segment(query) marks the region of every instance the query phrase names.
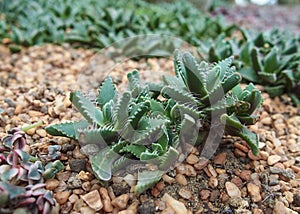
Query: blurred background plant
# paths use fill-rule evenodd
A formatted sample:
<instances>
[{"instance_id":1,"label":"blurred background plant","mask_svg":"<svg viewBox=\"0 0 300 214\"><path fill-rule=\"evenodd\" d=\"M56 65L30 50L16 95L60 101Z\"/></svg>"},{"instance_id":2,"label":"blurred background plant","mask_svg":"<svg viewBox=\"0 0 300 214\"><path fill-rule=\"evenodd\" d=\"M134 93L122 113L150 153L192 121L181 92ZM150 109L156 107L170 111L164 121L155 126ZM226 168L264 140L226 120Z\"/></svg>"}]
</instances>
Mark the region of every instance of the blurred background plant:
<instances>
[{"instance_id":1,"label":"blurred background plant","mask_svg":"<svg viewBox=\"0 0 300 214\"><path fill-rule=\"evenodd\" d=\"M199 54L205 59L211 62L223 59L230 56L235 56L234 64L237 67L245 82L253 82L265 86L264 89L271 97L280 96L285 93L289 95L295 105L300 105L300 90L300 51L299 47L300 41L300 37L292 33L277 29L267 32L255 33L252 31L241 29L238 37L227 38L225 34L221 34L215 39L202 40L199 44Z\"/></svg>"},{"instance_id":2,"label":"blurred background plant","mask_svg":"<svg viewBox=\"0 0 300 214\"><path fill-rule=\"evenodd\" d=\"M0 5L2 12L0 27L0 38L10 38L13 43L28 46L45 43L52 43L61 44L65 42L75 43L95 48L103 48L118 40L136 35L141 35L157 33L158 34L170 34L178 37L190 43L203 37L215 37L222 32L230 33L234 26L227 26L220 17L216 18L211 18L205 11L200 11L190 3L185 1L178 1L171 3L164 2L157 4L152 4L142 1L138 1L134 0L113 2L108 0L100 1L90 0L84 1L62 0L54 0L46 1L40 0L32 1L24 0L20 1L14 0L1 0Z\"/></svg>"}]
</instances>

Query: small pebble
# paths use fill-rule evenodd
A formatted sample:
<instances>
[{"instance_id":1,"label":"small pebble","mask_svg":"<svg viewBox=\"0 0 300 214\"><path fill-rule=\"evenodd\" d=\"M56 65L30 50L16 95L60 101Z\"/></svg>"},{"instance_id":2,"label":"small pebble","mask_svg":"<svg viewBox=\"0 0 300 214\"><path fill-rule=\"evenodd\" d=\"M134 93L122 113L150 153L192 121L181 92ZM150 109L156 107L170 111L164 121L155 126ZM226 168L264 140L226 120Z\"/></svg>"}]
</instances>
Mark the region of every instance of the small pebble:
<instances>
[{"instance_id":1,"label":"small pebble","mask_svg":"<svg viewBox=\"0 0 300 214\"><path fill-rule=\"evenodd\" d=\"M235 142L234 145L236 148L244 153L248 153L249 149L249 148L242 144L237 142Z\"/></svg>"},{"instance_id":2,"label":"small pebble","mask_svg":"<svg viewBox=\"0 0 300 214\"><path fill-rule=\"evenodd\" d=\"M159 182L154 186L160 191L162 191L164 189L165 185L166 184L162 181L160 182Z\"/></svg>"},{"instance_id":3,"label":"small pebble","mask_svg":"<svg viewBox=\"0 0 300 214\"><path fill-rule=\"evenodd\" d=\"M214 160L214 164L224 165L226 160L227 154L224 152L220 153L219 154L215 156Z\"/></svg>"},{"instance_id":4,"label":"small pebble","mask_svg":"<svg viewBox=\"0 0 300 214\"><path fill-rule=\"evenodd\" d=\"M275 174L272 174L268 177L269 181L269 185L272 186L277 185L279 182L278 178L279 180L279 175Z\"/></svg>"},{"instance_id":5,"label":"small pebble","mask_svg":"<svg viewBox=\"0 0 300 214\"><path fill-rule=\"evenodd\" d=\"M89 207L81 207L80 210L81 213L88 214L95 214L96 213L95 210Z\"/></svg>"},{"instance_id":6,"label":"small pebble","mask_svg":"<svg viewBox=\"0 0 300 214\"><path fill-rule=\"evenodd\" d=\"M257 203L255 202L259 202L263 199L262 198L260 194L260 188L256 185L252 183L248 183L247 185L247 189L251 197L252 202Z\"/></svg>"},{"instance_id":7,"label":"small pebble","mask_svg":"<svg viewBox=\"0 0 300 214\"><path fill-rule=\"evenodd\" d=\"M84 159L73 159L69 161L69 166L70 164L71 171L75 172L86 171L86 160Z\"/></svg>"},{"instance_id":8,"label":"small pebble","mask_svg":"<svg viewBox=\"0 0 300 214\"><path fill-rule=\"evenodd\" d=\"M215 200L219 199L220 195L220 191L216 189L214 190L212 190L210 195L210 199L208 199L212 202L217 201Z\"/></svg>"},{"instance_id":9,"label":"small pebble","mask_svg":"<svg viewBox=\"0 0 300 214\"><path fill-rule=\"evenodd\" d=\"M75 146L74 144L66 143L67 144L63 144L61 150L61 152L66 153L69 151L70 151L74 150Z\"/></svg>"},{"instance_id":10,"label":"small pebble","mask_svg":"<svg viewBox=\"0 0 300 214\"><path fill-rule=\"evenodd\" d=\"M185 165L185 174L190 177L195 177L197 174L193 166L189 165Z\"/></svg>"},{"instance_id":11,"label":"small pebble","mask_svg":"<svg viewBox=\"0 0 300 214\"><path fill-rule=\"evenodd\" d=\"M216 188L218 185L218 179L215 177L210 177L209 179L209 183L208 183L211 188Z\"/></svg>"},{"instance_id":12,"label":"small pebble","mask_svg":"<svg viewBox=\"0 0 300 214\"><path fill-rule=\"evenodd\" d=\"M70 178L71 174L71 172L67 171L63 172L60 172L56 174L57 179L60 181L66 181Z\"/></svg>"},{"instance_id":13,"label":"small pebble","mask_svg":"<svg viewBox=\"0 0 300 214\"><path fill-rule=\"evenodd\" d=\"M31 110L29 111L28 112L29 116L32 117L39 117L43 116L43 113L37 111Z\"/></svg>"},{"instance_id":14,"label":"small pebble","mask_svg":"<svg viewBox=\"0 0 300 214\"><path fill-rule=\"evenodd\" d=\"M263 214L263 211L262 210L258 208L255 208L252 210L253 214Z\"/></svg>"},{"instance_id":15,"label":"small pebble","mask_svg":"<svg viewBox=\"0 0 300 214\"><path fill-rule=\"evenodd\" d=\"M197 163L199 159L196 155L192 154L191 154L186 158L186 162L191 165L196 164Z\"/></svg>"},{"instance_id":16,"label":"small pebble","mask_svg":"<svg viewBox=\"0 0 300 214\"><path fill-rule=\"evenodd\" d=\"M281 160L281 156L277 155L273 155L269 156L267 161L268 165L273 165Z\"/></svg>"},{"instance_id":17,"label":"small pebble","mask_svg":"<svg viewBox=\"0 0 300 214\"><path fill-rule=\"evenodd\" d=\"M132 210L121 210L123 211L119 211L118 214L136 214L136 212Z\"/></svg>"},{"instance_id":18,"label":"small pebble","mask_svg":"<svg viewBox=\"0 0 300 214\"><path fill-rule=\"evenodd\" d=\"M178 192L178 193L182 198L187 199L191 199L192 195L191 191L189 189L185 188L181 188Z\"/></svg>"},{"instance_id":19,"label":"small pebble","mask_svg":"<svg viewBox=\"0 0 300 214\"><path fill-rule=\"evenodd\" d=\"M177 183L181 185L186 186L188 184L187 180L185 176L181 174L177 174L175 180L176 178Z\"/></svg>"},{"instance_id":20,"label":"small pebble","mask_svg":"<svg viewBox=\"0 0 300 214\"><path fill-rule=\"evenodd\" d=\"M205 190L201 190L200 193L201 200L207 200L210 196L211 192L209 190L203 189Z\"/></svg>"},{"instance_id":21,"label":"small pebble","mask_svg":"<svg viewBox=\"0 0 300 214\"><path fill-rule=\"evenodd\" d=\"M165 173L162 177L162 178L166 183L171 184L175 182L175 179L171 177L166 174Z\"/></svg>"},{"instance_id":22,"label":"small pebble","mask_svg":"<svg viewBox=\"0 0 300 214\"><path fill-rule=\"evenodd\" d=\"M43 129L38 129L36 130L36 134L37 134L41 137L46 137L47 136L47 132Z\"/></svg>"},{"instance_id":23,"label":"small pebble","mask_svg":"<svg viewBox=\"0 0 300 214\"><path fill-rule=\"evenodd\" d=\"M210 162L209 159L208 159L201 157L200 156L198 163L194 164L194 168L197 170L201 170L205 168L209 163Z\"/></svg>"},{"instance_id":24,"label":"small pebble","mask_svg":"<svg viewBox=\"0 0 300 214\"><path fill-rule=\"evenodd\" d=\"M90 172L80 171L78 175L77 176L80 180L87 181L91 181L93 177L93 176Z\"/></svg>"},{"instance_id":25,"label":"small pebble","mask_svg":"<svg viewBox=\"0 0 300 214\"><path fill-rule=\"evenodd\" d=\"M54 194L54 196L57 202L58 203L62 205L62 204L66 203L66 202L68 199L70 195L71 194L67 191L61 191L63 192L58 192Z\"/></svg>"},{"instance_id":26,"label":"small pebble","mask_svg":"<svg viewBox=\"0 0 300 214\"><path fill-rule=\"evenodd\" d=\"M225 185L227 193L230 197L241 197L241 191L239 189L234 183L230 182L226 182Z\"/></svg>"},{"instance_id":27,"label":"small pebble","mask_svg":"<svg viewBox=\"0 0 300 214\"><path fill-rule=\"evenodd\" d=\"M246 153L245 153L239 149L235 149L234 152L234 154L238 157L246 157L247 156Z\"/></svg>"},{"instance_id":28,"label":"small pebble","mask_svg":"<svg viewBox=\"0 0 300 214\"><path fill-rule=\"evenodd\" d=\"M245 181L249 181L250 180L250 176L252 172L249 170L243 170L239 175L240 178Z\"/></svg>"},{"instance_id":29,"label":"small pebble","mask_svg":"<svg viewBox=\"0 0 300 214\"><path fill-rule=\"evenodd\" d=\"M74 194L73 194L69 197L69 201L73 204L79 199L78 195Z\"/></svg>"},{"instance_id":30,"label":"small pebble","mask_svg":"<svg viewBox=\"0 0 300 214\"><path fill-rule=\"evenodd\" d=\"M99 190L99 192L103 202L103 210L108 213L112 212L113 211L113 207L111 203L111 200L108 194L108 191L103 187L102 186Z\"/></svg>"},{"instance_id":31,"label":"small pebble","mask_svg":"<svg viewBox=\"0 0 300 214\"><path fill-rule=\"evenodd\" d=\"M293 193L289 191L285 191L283 194L287 200L289 204L292 204L294 199L293 200L294 194Z\"/></svg>"},{"instance_id":32,"label":"small pebble","mask_svg":"<svg viewBox=\"0 0 300 214\"><path fill-rule=\"evenodd\" d=\"M87 203L87 204L89 207L96 211L97 211L101 210L103 206L100 196L99 192L96 190L94 190L80 197Z\"/></svg>"},{"instance_id":33,"label":"small pebble","mask_svg":"<svg viewBox=\"0 0 300 214\"><path fill-rule=\"evenodd\" d=\"M91 183L89 181L85 181L87 182L82 183L82 189L86 191L86 192L90 191L91 187Z\"/></svg>"},{"instance_id":34,"label":"small pebble","mask_svg":"<svg viewBox=\"0 0 300 214\"><path fill-rule=\"evenodd\" d=\"M286 208L283 202L279 201L276 201L273 211L273 214L287 214L286 209Z\"/></svg>"},{"instance_id":35,"label":"small pebble","mask_svg":"<svg viewBox=\"0 0 300 214\"><path fill-rule=\"evenodd\" d=\"M73 206L73 208L74 210L79 212L81 207L83 207L84 203L83 199L81 198L78 200L77 200Z\"/></svg>"},{"instance_id":36,"label":"small pebble","mask_svg":"<svg viewBox=\"0 0 300 214\"><path fill-rule=\"evenodd\" d=\"M58 180L54 179L50 179L46 181L46 187L44 187L48 190L53 190L59 186L60 182Z\"/></svg>"},{"instance_id":37,"label":"small pebble","mask_svg":"<svg viewBox=\"0 0 300 214\"><path fill-rule=\"evenodd\" d=\"M265 125L271 125L272 123L272 118L268 117L266 117L262 119L261 118L260 122Z\"/></svg>"},{"instance_id":38,"label":"small pebble","mask_svg":"<svg viewBox=\"0 0 300 214\"><path fill-rule=\"evenodd\" d=\"M78 175L72 175L68 180L68 182L67 183L69 188L72 189L80 188L82 185L82 181L76 176Z\"/></svg>"},{"instance_id":39,"label":"small pebble","mask_svg":"<svg viewBox=\"0 0 300 214\"><path fill-rule=\"evenodd\" d=\"M167 193L165 193L162 198L161 200L165 202L167 205L167 207L171 207L175 212L177 214L188 214L188 211L184 204L184 203L181 202L175 199Z\"/></svg>"},{"instance_id":40,"label":"small pebble","mask_svg":"<svg viewBox=\"0 0 300 214\"><path fill-rule=\"evenodd\" d=\"M111 203L113 206L121 210L125 209L129 200L129 195L127 194L123 194L113 199Z\"/></svg>"},{"instance_id":41,"label":"small pebble","mask_svg":"<svg viewBox=\"0 0 300 214\"><path fill-rule=\"evenodd\" d=\"M298 207L300 207L300 193L296 193L298 194L294 194L293 197L293 204Z\"/></svg>"},{"instance_id":42,"label":"small pebble","mask_svg":"<svg viewBox=\"0 0 300 214\"><path fill-rule=\"evenodd\" d=\"M211 164L208 164L207 168L210 173L213 177L217 177L218 174L217 173Z\"/></svg>"}]
</instances>

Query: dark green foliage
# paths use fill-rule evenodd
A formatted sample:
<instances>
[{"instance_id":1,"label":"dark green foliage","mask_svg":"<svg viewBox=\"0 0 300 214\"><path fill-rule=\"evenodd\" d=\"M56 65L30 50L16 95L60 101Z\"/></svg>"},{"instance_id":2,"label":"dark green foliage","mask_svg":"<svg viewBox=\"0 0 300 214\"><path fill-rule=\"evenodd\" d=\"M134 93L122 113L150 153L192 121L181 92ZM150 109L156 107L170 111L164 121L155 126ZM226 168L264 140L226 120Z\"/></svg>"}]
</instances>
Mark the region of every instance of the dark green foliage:
<instances>
[{"instance_id":1,"label":"dark green foliage","mask_svg":"<svg viewBox=\"0 0 300 214\"><path fill-rule=\"evenodd\" d=\"M250 146L254 154L258 154L258 140L255 134L250 132L243 124L249 125L254 123L256 119L252 115L257 108L261 105L262 101L260 92L250 83L243 91L238 84L242 81L240 74L236 72L234 67L232 67L233 58L231 57L218 62L211 66L204 61L200 62L189 53L185 53L175 52L175 59L176 77L170 77L164 82L168 85L162 89L162 93L184 105L196 114L195 109L199 112L204 112L206 117L216 121L216 118L225 118L226 116L235 117L235 124L226 122L230 120L221 119L220 121L225 124L225 129L228 133L242 137ZM170 82L181 82L181 84L170 84ZM172 81L169 79L175 79Z\"/></svg>"},{"instance_id":2,"label":"dark green foliage","mask_svg":"<svg viewBox=\"0 0 300 214\"><path fill-rule=\"evenodd\" d=\"M24 150L26 142L25 133L16 127L8 132L8 135L3 138L1 142L0 149L0 211L2 213L13 213L16 209L23 213L49 213L55 202L51 191L45 189L46 184L44 182L44 178L52 178L58 172L63 169L63 164L58 160L46 166L46 171L42 162L31 156L26 152Z\"/></svg>"},{"instance_id":3,"label":"dark green foliage","mask_svg":"<svg viewBox=\"0 0 300 214\"><path fill-rule=\"evenodd\" d=\"M279 96L285 93L289 94L296 105L300 103L299 101L300 61L300 49L299 51L300 38L290 33L278 30L274 30L264 33L260 33L255 36L245 30L240 31L243 36L240 40L226 38L224 34L220 35L216 40L211 39L203 42L200 46L200 52L205 54L205 57L210 61L220 60L235 54L234 66L235 65L245 81L256 83L265 86L265 91L269 93L272 97Z\"/></svg>"},{"instance_id":4,"label":"dark green foliage","mask_svg":"<svg viewBox=\"0 0 300 214\"><path fill-rule=\"evenodd\" d=\"M51 0L47 1L41 0L2 0L0 3L4 16L2 21L0 18L0 39L7 37L11 38L14 43L21 45L28 46L45 43L52 43L61 44L66 42L81 46L84 45L95 48L103 48L123 39L138 35L147 35L154 34L175 36L192 44L201 38L215 37L223 32L230 34L234 26L227 26L221 18L212 18L189 3L183 0L170 3L152 4L142 1L137 0L121 1L113 1L103 0L99 1L91 0L82 1L68 0ZM157 40L137 38L129 41L125 44L121 43L119 48L123 48L126 55L132 56L132 54L152 56L171 55L176 45L168 39L159 39Z\"/></svg>"},{"instance_id":5,"label":"dark green foliage","mask_svg":"<svg viewBox=\"0 0 300 214\"><path fill-rule=\"evenodd\" d=\"M92 101L79 92L72 92L70 99L85 119L84 121L50 125L45 130L53 135L70 137L78 140L83 148L94 148L89 156L93 170L98 178L105 181L109 180L114 172L123 167L130 165L133 161L145 164L155 165L159 171L143 170L139 171L136 193L140 193L157 182L164 171L169 169L177 159L179 146L184 151L184 144L202 144L209 130L212 122L218 126L224 124L225 129L228 133L240 136L248 142L254 154L258 152L258 140L255 134L250 132L244 125L253 124L255 120L253 113L260 105L262 100L260 93L251 83L243 91L238 84L242 79L232 66L232 57L211 65L205 62L200 62L189 53L183 53L176 51L174 62L176 76L164 76L161 84L150 83L142 84L138 71L128 73L128 90L122 94L117 93L110 76L106 79L100 88L96 99ZM82 127L77 124L84 124ZM158 95L163 95L163 99Z\"/></svg>"},{"instance_id":6,"label":"dark green foliage","mask_svg":"<svg viewBox=\"0 0 300 214\"><path fill-rule=\"evenodd\" d=\"M122 161L126 161L125 155L128 159L139 160L145 163L155 164L160 168L165 170L168 165L176 160L178 152L173 146L174 140L170 136L169 132L173 130L169 127L170 121L165 112L165 103L158 100L154 100L148 86L142 84L137 70L128 74L129 86L127 92L117 96L111 77L108 77L101 86L96 101L96 106L79 92L73 92L70 99L85 118L90 126L82 127L76 131L70 128L70 123L52 125L45 129L53 135L61 135L78 139L82 146L87 146L96 145L98 151L96 155L90 153L90 158L93 170L98 178L106 181L110 179L113 172ZM139 183L136 188L138 192L144 191L144 183ZM148 179L147 187L153 185L154 181ZM147 176L147 171L140 173L139 177ZM102 115L98 118L96 115ZM73 123L77 125L78 121Z\"/></svg>"}]
</instances>

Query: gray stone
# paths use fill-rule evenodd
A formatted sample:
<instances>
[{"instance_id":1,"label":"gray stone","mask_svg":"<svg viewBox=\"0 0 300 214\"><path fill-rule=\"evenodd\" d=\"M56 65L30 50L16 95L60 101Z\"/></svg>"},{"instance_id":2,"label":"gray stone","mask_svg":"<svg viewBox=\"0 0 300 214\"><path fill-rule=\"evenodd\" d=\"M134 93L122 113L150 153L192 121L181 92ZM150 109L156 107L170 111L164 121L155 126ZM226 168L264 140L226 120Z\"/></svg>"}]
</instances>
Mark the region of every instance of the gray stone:
<instances>
[{"instance_id":1,"label":"gray stone","mask_svg":"<svg viewBox=\"0 0 300 214\"><path fill-rule=\"evenodd\" d=\"M130 186L124 181L120 182L122 183L114 183L112 184L112 188L116 196L117 196L128 193L130 189Z\"/></svg>"},{"instance_id":2,"label":"gray stone","mask_svg":"<svg viewBox=\"0 0 300 214\"><path fill-rule=\"evenodd\" d=\"M271 174L268 179L269 179L269 185L272 186L277 185L279 182L278 177L279 179L279 176L275 174Z\"/></svg>"},{"instance_id":3,"label":"gray stone","mask_svg":"<svg viewBox=\"0 0 300 214\"><path fill-rule=\"evenodd\" d=\"M300 207L300 194L294 194L293 199L293 203L295 206Z\"/></svg>"},{"instance_id":4,"label":"gray stone","mask_svg":"<svg viewBox=\"0 0 300 214\"><path fill-rule=\"evenodd\" d=\"M283 176L288 179L293 180L295 179L295 173L290 169L284 169L276 167L270 167L270 172L274 174L278 174Z\"/></svg>"},{"instance_id":5,"label":"gray stone","mask_svg":"<svg viewBox=\"0 0 300 214\"><path fill-rule=\"evenodd\" d=\"M69 163L71 170L71 171L75 172L86 171L86 160L84 159L74 159L69 162Z\"/></svg>"},{"instance_id":6,"label":"gray stone","mask_svg":"<svg viewBox=\"0 0 300 214\"><path fill-rule=\"evenodd\" d=\"M13 100L9 98L4 98L4 102L6 102L9 106L10 107L15 107L15 104Z\"/></svg>"},{"instance_id":7,"label":"gray stone","mask_svg":"<svg viewBox=\"0 0 300 214\"><path fill-rule=\"evenodd\" d=\"M67 185L68 183L68 188L72 189L81 188L82 184L82 182L76 175L72 174L70 178L68 180Z\"/></svg>"},{"instance_id":8,"label":"gray stone","mask_svg":"<svg viewBox=\"0 0 300 214\"><path fill-rule=\"evenodd\" d=\"M74 144L66 143L68 144L63 144L61 150L63 153L68 153L66 152L70 151L74 150L75 146Z\"/></svg>"}]
</instances>

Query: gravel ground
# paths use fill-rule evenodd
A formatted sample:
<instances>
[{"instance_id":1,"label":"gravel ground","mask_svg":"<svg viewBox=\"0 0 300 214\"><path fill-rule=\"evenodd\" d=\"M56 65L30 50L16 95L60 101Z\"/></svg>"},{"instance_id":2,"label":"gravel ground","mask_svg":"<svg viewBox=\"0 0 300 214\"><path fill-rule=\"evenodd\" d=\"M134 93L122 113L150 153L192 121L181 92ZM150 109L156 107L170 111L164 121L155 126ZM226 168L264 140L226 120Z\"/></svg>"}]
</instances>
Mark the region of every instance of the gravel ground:
<instances>
[{"instance_id":1,"label":"gravel ground","mask_svg":"<svg viewBox=\"0 0 300 214\"><path fill-rule=\"evenodd\" d=\"M231 23L235 23L239 26L241 26L255 30L262 31L270 30L273 28L278 28L293 32L299 35L300 33L300 5L283 6L282 5L278 6L279 5L273 6L264 6L250 5L246 7L236 6L229 7L223 8L219 8L211 14L213 15L220 14L224 16L226 20Z\"/></svg>"},{"instance_id":2,"label":"gravel ground","mask_svg":"<svg viewBox=\"0 0 300 214\"><path fill-rule=\"evenodd\" d=\"M0 111L0 137L4 136L6 131L14 127L32 123L42 119L44 126L27 131L28 150L33 154L46 154L48 145L61 145L61 160L65 166L64 171L56 175L55 179L48 180L46 188L54 191L57 204L53 213L97 213L130 213L275 213L300 213L300 122L299 109L291 106L288 98L278 99L270 99L267 94L263 94L265 102L259 112L260 120L249 128L259 134L261 151L258 157L253 156L247 145L237 137L225 136L215 156L209 160L197 157L199 153L196 148L192 148L191 153L186 159L164 175L161 181L153 188L138 196L133 194L134 179L136 174L129 174L124 177L115 176L110 183L100 184L93 175L87 157L80 153L78 143L65 138L49 136L42 127L65 120L74 120L80 117L67 98L71 90L80 89L86 92L97 88L106 75L108 70L112 68L111 74L120 89L124 88L125 73L137 68L142 71L143 79L154 81L161 75L161 71L172 72L173 68L172 61L167 59L155 59L143 60L139 62L121 59L112 59L104 55L94 57L94 51L78 49L73 49L67 45L62 46L46 45L41 47L37 46L25 49L19 54L10 54L6 47L0 45ZM124 60L115 67L114 63Z\"/></svg>"}]
</instances>

